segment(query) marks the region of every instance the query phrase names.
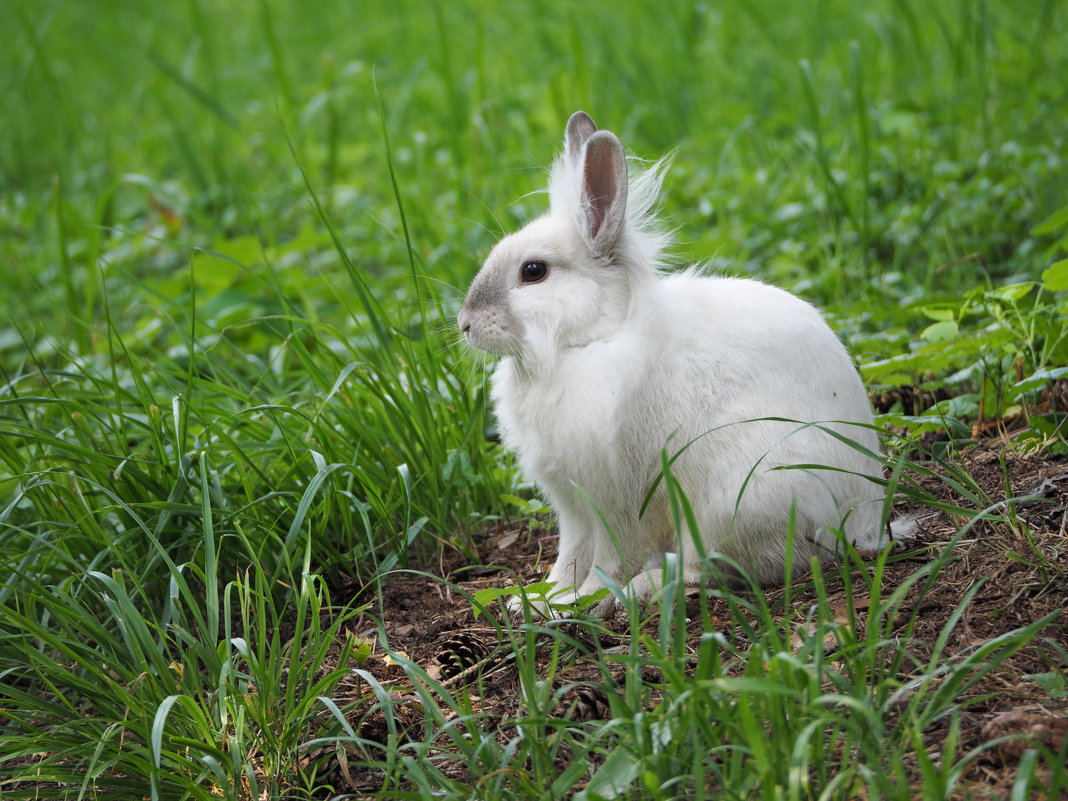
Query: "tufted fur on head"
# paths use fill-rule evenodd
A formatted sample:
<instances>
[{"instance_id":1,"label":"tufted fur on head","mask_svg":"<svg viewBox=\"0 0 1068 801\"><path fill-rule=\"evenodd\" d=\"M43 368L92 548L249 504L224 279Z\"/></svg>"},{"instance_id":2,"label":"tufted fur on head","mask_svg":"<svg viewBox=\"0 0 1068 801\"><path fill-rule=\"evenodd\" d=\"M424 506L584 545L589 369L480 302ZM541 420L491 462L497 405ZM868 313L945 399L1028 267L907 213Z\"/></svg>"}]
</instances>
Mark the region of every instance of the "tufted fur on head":
<instances>
[{"instance_id":1,"label":"tufted fur on head","mask_svg":"<svg viewBox=\"0 0 1068 801\"><path fill-rule=\"evenodd\" d=\"M550 215L573 221L576 230L593 252L612 261L618 266L633 271L658 270L664 266L663 253L672 243L672 235L663 230L656 212L664 178L672 159L671 155L665 156L647 168L629 170L619 140L609 131L598 131L592 119L584 111L576 111L569 120L565 132L564 147L552 165L549 181ZM603 191L611 178L622 182L623 191L617 236L608 252L599 253L589 229L590 221L597 218L597 198L590 198L590 178ZM588 166L585 159L592 140L593 149L600 157Z\"/></svg>"},{"instance_id":2,"label":"tufted fur on head","mask_svg":"<svg viewBox=\"0 0 1068 801\"><path fill-rule=\"evenodd\" d=\"M470 343L493 354L514 358L516 369L532 377L553 375L563 354L617 336L627 320L648 307L648 284L657 277L670 236L659 229L654 211L667 159L629 175L623 147L611 131L599 131L586 113L576 111L567 125L563 151L550 169L549 212L498 243L473 282L460 313L460 326ZM523 277L525 265L544 265L546 274L536 281Z\"/></svg>"}]
</instances>

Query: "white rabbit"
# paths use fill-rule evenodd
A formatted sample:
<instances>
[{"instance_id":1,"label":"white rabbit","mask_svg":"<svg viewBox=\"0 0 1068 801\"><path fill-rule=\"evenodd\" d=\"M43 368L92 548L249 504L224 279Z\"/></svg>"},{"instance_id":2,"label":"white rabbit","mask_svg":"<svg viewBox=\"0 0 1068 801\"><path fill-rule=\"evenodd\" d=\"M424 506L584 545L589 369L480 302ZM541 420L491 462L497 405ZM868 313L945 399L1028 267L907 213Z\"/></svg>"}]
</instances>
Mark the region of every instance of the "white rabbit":
<instances>
[{"instance_id":1,"label":"white rabbit","mask_svg":"<svg viewBox=\"0 0 1068 801\"><path fill-rule=\"evenodd\" d=\"M548 577L563 593L552 600L567 602L605 587L595 567L642 599L659 589L661 570L642 569L664 553L677 552L688 584L702 580L695 535L706 551L725 554L761 583L781 582L791 516L797 573L806 569L811 556L833 554L841 536L863 548L878 547L884 489L869 477L881 476L876 433L871 428L872 414L863 385L843 345L813 307L790 293L754 280L662 272L661 252L668 238L657 230L652 210L661 186L664 161L630 178L620 141L580 110L567 122L564 151L551 168L549 212L498 243L471 284L457 322L470 345L501 358L492 378L492 396L504 444L517 453L520 466L543 490L559 518L559 556ZM675 532L663 480L641 516L641 504L662 470L662 449L670 456L692 441L671 468L693 508L699 532ZM867 454L815 426L761 419L769 417L821 424L866 449Z\"/></svg>"}]
</instances>

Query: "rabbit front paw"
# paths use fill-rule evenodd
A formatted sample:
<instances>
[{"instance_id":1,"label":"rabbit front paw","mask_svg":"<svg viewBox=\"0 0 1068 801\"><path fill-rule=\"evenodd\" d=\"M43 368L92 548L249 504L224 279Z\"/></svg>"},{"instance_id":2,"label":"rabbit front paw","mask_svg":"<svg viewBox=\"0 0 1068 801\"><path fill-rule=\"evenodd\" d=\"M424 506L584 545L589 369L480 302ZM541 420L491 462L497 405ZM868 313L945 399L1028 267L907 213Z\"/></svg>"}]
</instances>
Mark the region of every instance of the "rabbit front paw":
<instances>
[{"instance_id":1,"label":"rabbit front paw","mask_svg":"<svg viewBox=\"0 0 1068 801\"><path fill-rule=\"evenodd\" d=\"M603 616L624 605L626 599L634 599L641 604L663 600L666 588L669 602L676 585L671 576L677 576L686 587L694 587L704 584L706 580L700 569L686 567L678 575L674 572L677 568L677 559L672 555L669 562L668 583L663 582L665 574L662 567L648 569L638 573L628 582L624 588L622 597L612 594L600 601L594 609L595 614Z\"/></svg>"},{"instance_id":2,"label":"rabbit front paw","mask_svg":"<svg viewBox=\"0 0 1068 801\"><path fill-rule=\"evenodd\" d=\"M512 596L506 603L506 608L512 616L517 618L522 617L524 608L528 604L536 619L557 619L567 616L567 607L571 606L579 597L574 587L567 587L560 590L552 590L548 593L542 592L530 592L522 591Z\"/></svg>"}]
</instances>

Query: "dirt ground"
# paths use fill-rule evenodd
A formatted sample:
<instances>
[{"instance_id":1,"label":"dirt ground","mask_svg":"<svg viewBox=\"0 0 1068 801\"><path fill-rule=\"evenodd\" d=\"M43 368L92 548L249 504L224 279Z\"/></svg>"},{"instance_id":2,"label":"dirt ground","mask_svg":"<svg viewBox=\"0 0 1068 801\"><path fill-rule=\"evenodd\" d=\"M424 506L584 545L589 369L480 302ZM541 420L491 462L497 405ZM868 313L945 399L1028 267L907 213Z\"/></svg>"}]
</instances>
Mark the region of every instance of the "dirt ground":
<instances>
[{"instance_id":1,"label":"dirt ground","mask_svg":"<svg viewBox=\"0 0 1068 801\"><path fill-rule=\"evenodd\" d=\"M999 635L1068 608L1068 456L1022 455L1004 447L1005 442L993 441L962 453L963 467L977 482L988 504L1029 494L1042 499L1014 504L1019 526L984 521L974 524L956 544L954 557L944 566L930 592L904 606L898 616L906 618L921 604L912 635L917 642L934 643L966 594L980 584L951 633L945 652L950 655L965 652ZM461 671L481 671L481 709L506 722L518 712L518 676L510 663L489 668L488 654L499 641L494 629L473 617L470 601L439 578L404 574L384 586L382 606L369 611L384 622L390 649L402 652L436 678L446 679ZM1007 734L1025 733L1062 755L1068 726L1068 698L1063 693L1068 643L1068 615L1060 615L1027 647L1012 655L960 697L960 736L956 759L987 742ZM487 587L534 581L544 576L555 557L556 533L537 526L503 524L476 537L480 567L455 554L422 569L471 593ZM884 597L931 560L938 558L969 517L903 504L894 513L918 515L918 532L885 572ZM1026 742L1016 741L988 748L970 762L957 795L961 798L1008 798ZM362 666L390 690L403 696L410 685L401 669L382 656L380 647ZM577 719L605 718L608 709L593 689L574 692L565 714ZM350 719L362 737L384 741L387 732L380 714L368 713L372 702L358 703ZM375 776L339 766L336 789L366 794L381 786ZM803 614L816 600L810 584L797 581L789 608L779 603L780 614ZM930 475L919 481L942 502L974 507L943 481ZM947 719L924 732L927 754L940 762L949 723ZM598 680L598 666L580 661L559 673L561 681ZM336 701L347 702L367 697L368 686L353 676L341 685ZM421 732L418 704L396 706L399 722ZM833 606L844 603L843 580L829 572L828 592ZM1026 676L1036 674L1060 675L1060 688L1047 692ZM362 639L378 637L369 617L355 622L351 632ZM628 626L622 613L605 621L622 643ZM710 600L710 614L725 621L730 617L721 600ZM697 619L687 633L692 647L703 632ZM785 596L782 587L766 593L773 606ZM855 613L863 626L864 599L852 601ZM1068 798L1068 788L1059 788L1051 797ZM913 768L919 789L922 784L917 761Z\"/></svg>"}]
</instances>

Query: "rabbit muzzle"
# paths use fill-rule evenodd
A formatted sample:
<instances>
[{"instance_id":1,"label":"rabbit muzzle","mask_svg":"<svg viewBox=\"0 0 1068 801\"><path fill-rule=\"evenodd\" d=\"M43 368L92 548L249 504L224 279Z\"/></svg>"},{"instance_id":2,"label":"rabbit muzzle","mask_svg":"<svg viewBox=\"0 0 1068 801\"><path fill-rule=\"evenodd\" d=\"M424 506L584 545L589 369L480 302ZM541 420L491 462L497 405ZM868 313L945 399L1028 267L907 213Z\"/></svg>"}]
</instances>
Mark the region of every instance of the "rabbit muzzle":
<instances>
[{"instance_id":1,"label":"rabbit muzzle","mask_svg":"<svg viewBox=\"0 0 1068 801\"><path fill-rule=\"evenodd\" d=\"M468 295L458 317L458 325L468 344L496 356L503 356L515 351L519 343L519 326L507 305L506 299L495 295L489 303L483 293L476 292L477 284Z\"/></svg>"}]
</instances>

